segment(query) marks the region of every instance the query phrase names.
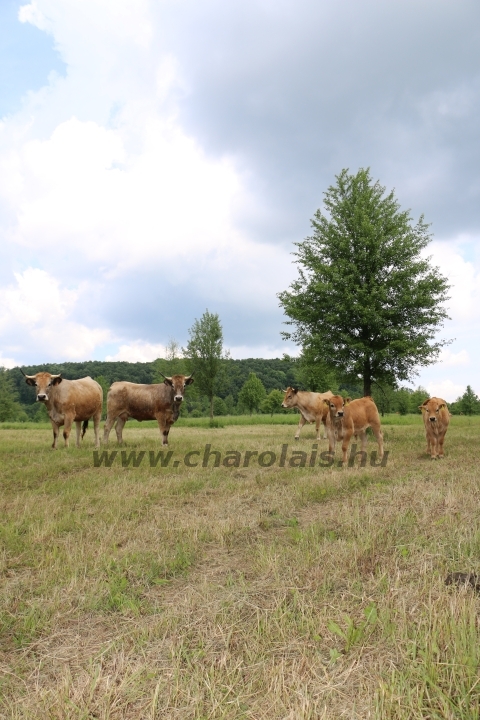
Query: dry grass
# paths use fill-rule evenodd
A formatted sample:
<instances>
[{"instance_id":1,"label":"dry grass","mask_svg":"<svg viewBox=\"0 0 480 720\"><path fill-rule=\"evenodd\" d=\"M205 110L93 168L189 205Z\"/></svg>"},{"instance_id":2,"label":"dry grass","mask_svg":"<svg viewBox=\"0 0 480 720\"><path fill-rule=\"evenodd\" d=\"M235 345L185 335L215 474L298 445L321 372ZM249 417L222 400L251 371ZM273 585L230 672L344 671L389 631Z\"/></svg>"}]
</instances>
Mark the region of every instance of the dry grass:
<instances>
[{"instance_id":1,"label":"dry grass","mask_svg":"<svg viewBox=\"0 0 480 720\"><path fill-rule=\"evenodd\" d=\"M476 719L480 716L480 642L478 620L479 601L471 588L445 587L444 579L449 571L480 572L478 419L454 418L447 435L445 461L427 459L422 425L390 425L386 430L387 467L342 468L278 467L281 444L307 452L307 465L315 441L312 426L295 445L292 426L229 426L222 429L173 427L170 447L179 466L149 468L148 452L160 450L157 429L126 429L127 451L148 451L139 468L121 466L119 455L111 467L93 467L91 436L82 449L51 451L49 430L1 430L2 476L0 546L0 717L11 719L218 719L288 720L325 718ZM186 452L203 449L207 442L224 455L229 451L276 451L278 462L271 466L187 468L182 461Z\"/></svg>"}]
</instances>

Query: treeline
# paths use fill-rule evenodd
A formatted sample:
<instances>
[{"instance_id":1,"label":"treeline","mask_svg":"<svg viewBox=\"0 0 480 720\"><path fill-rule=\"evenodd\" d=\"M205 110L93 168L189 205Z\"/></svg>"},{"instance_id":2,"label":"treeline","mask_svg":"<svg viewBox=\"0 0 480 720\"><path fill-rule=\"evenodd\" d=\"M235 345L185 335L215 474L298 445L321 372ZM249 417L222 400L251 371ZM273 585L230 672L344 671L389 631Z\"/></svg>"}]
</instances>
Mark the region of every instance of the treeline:
<instances>
[{"instance_id":1,"label":"treeline","mask_svg":"<svg viewBox=\"0 0 480 720\"><path fill-rule=\"evenodd\" d=\"M362 396L362 387L339 381L331 371L322 379L310 377L300 360L286 356L281 359L263 359L225 360L214 400L214 414L218 416L258 412L271 414L282 411L281 404L283 396L282 390L289 386L318 391L330 389L352 399ZM187 361L181 358L173 360L160 359L149 363L108 362L96 361L26 366L22 368L26 374L32 375L41 371L48 371L54 374L61 373L65 379L76 379L90 375L103 386L105 399L108 388L113 382L121 380L149 384L162 381L164 375L188 372ZM11 370L0 369L0 421L44 421L48 419L45 407L39 403L35 403L35 391L27 385L19 367ZM374 385L372 394L381 414L398 413L402 415L419 412L418 408L429 395L424 388L411 389ZM181 415L196 417L207 416L209 411L208 399L199 395L198 390L194 384L188 388ZM480 400L469 385L465 393L449 406L451 414L480 414Z\"/></svg>"}]
</instances>

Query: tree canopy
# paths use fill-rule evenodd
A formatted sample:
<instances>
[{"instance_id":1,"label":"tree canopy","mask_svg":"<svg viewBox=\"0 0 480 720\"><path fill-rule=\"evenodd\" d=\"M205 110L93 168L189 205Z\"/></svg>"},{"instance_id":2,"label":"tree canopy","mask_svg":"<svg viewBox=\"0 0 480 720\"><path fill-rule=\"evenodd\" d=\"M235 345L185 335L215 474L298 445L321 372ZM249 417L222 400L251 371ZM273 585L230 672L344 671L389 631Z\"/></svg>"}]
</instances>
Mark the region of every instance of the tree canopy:
<instances>
[{"instance_id":1,"label":"tree canopy","mask_svg":"<svg viewBox=\"0 0 480 720\"><path fill-rule=\"evenodd\" d=\"M190 337L187 346L183 351L187 358L191 371L195 373L195 382L200 393L208 397L210 405L210 418L213 419L214 399L222 382L224 375L224 360L227 355L223 348L223 332L218 314L210 313L207 308L200 320L195 320L193 326L188 330Z\"/></svg>"},{"instance_id":2,"label":"tree canopy","mask_svg":"<svg viewBox=\"0 0 480 720\"><path fill-rule=\"evenodd\" d=\"M284 337L300 344L307 355L329 365L345 377L353 379L362 378L364 395L372 395L372 382L385 382L391 385L410 379L418 366L426 366L436 362L440 349L447 341L433 339L448 316L443 304L447 300L448 282L422 253L432 238L422 216L414 226L408 211L402 211L392 191L388 195L378 181L373 182L368 169L361 169L354 175L343 169L324 196L324 212L318 209L312 221L313 234L297 244L296 260L300 276L288 290L279 294L280 303L294 329L283 333Z\"/></svg>"}]
</instances>

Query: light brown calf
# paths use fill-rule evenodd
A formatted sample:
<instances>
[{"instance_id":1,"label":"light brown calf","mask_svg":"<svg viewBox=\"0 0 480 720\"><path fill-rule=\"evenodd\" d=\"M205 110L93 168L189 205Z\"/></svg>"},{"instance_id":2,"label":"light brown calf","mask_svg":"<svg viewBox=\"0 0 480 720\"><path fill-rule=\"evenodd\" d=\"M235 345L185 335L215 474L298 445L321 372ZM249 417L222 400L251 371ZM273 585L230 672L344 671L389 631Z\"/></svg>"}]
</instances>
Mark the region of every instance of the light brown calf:
<instances>
[{"instance_id":1,"label":"light brown calf","mask_svg":"<svg viewBox=\"0 0 480 720\"><path fill-rule=\"evenodd\" d=\"M52 448L57 450L57 442L60 426L64 426L63 434L66 448L69 444L69 439L72 423L76 422L76 446L80 447L81 424L83 420L83 432L81 436L83 438L90 418L94 419L95 447L100 447L99 428L101 418L103 401L103 392L101 386L89 376L75 380L62 379L61 374L53 375L47 372L41 372L31 376L25 375L27 384L36 387L36 401L44 404L47 409L53 430L54 438Z\"/></svg>"},{"instance_id":2,"label":"light brown calf","mask_svg":"<svg viewBox=\"0 0 480 720\"><path fill-rule=\"evenodd\" d=\"M317 440L320 440L320 424L323 423L324 427L324 437L326 437L326 423L328 410L323 401L333 396L333 392L318 393L303 391L290 387L285 390L285 396L281 407L288 408L298 407L300 414L300 419L295 438L298 441L300 432L305 423L311 423L315 422L316 428Z\"/></svg>"},{"instance_id":3,"label":"light brown calf","mask_svg":"<svg viewBox=\"0 0 480 720\"><path fill-rule=\"evenodd\" d=\"M383 459L383 435L381 430L379 413L372 397L365 397L347 402L340 395L335 395L324 401L329 411L327 422L327 431L329 439L329 452L334 454L336 439L342 440L342 463L346 465L348 448L352 435L360 436L362 444L362 452L366 452L366 430L370 426L378 442L379 452L379 459Z\"/></svg>"},{"instance_id":4,"label":"light brown calf","mask_svg":"<svg viewBox=\"0 0 480 720\"><path fill-rule=\"evenodd\" d=\"M427 444L427 454L430 454L432 459L443 458L444 454L443 448L445 435L447 431L450 419L450 414L448 410L446 402L442 399L434 397L424 401L419 407L422 412L426 434Z\"/></svg>"},{"instance_id":5,"label":"light brown calf","mask_svg":"<svg viewBox=\"0 0 480 720\"><path fill-rule=\"evenodd\" d=\"M185 387L193 382L193 376L175 375L171 377L166 377L163 383L150 385L133 383L125 381L113 383L108 392L107 399L107 417L104 429L104 443L108 442L109 434L116 419L115 427L118 443L123 443L122 433L124 425L130 417L139 421L156 419L158 423L163 445L168 445L168 436L170 428L178 418Z\"/></svg>"}]
</instances>

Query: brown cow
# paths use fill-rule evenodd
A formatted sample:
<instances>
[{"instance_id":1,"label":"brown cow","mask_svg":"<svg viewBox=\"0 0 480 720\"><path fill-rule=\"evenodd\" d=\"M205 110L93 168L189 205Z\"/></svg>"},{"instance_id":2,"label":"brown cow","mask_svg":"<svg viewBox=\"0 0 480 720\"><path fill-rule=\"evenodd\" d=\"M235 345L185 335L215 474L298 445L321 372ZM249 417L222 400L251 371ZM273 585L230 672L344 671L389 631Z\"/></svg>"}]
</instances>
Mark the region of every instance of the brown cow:
<instances>
[{"instance_id":1,"label":"brown cow","mask_svg":"<svg viewBox=\"0 0 480 720\"><path fill-rule=\"evenodd\" d=\"M446 402L442 399L434 397L424 401L419 407L422 412L425 427L427 443L427 454L430 454L432 459L443 458L444 454L443 448L445 435L447 431L450 417Z\"/></svg>"},{"instance_id":2,"label":"brown cow","mask_svg":"<svg viewBox=\"0 0 480 720\"><path fill-rule=\"evenodd\" d=\"M368 396L351 401L345 400L340 395L334 395L328 400L323 401L329 410L327 422L327 430L329 437L329 453L335 454L335 442L337 438L342 440L342 463L346 465L348 448L352 435L360 436L362 444L362 452L366 452L366 428L371 427L379 445L379 458L383 459L383 438L378 410L372 398Z\"/></svg>"},{"instance_id":3,"label":"brown cow","mask_svg":"<svg viewBox=\"0 0 480 720\"><path fill-rule=\"evenodd\" d=\"M69 447L69 439L72 423L76 422L76 446L80 447L81 424L83 420L83 432L81 436L83 438L87 428L89 418L94 418L95 447L99 447L99 427L101 418L103 402L103 392L101 386L89 376L75 380L62 379L61 374L53 375L47 372L40 372L31 376L26 375L22 372L25 376L27 385L36 386L36 401L43 403L47 409L53 430L54 439L52 448L57 450L57 440L60 426L64 426L63 434L65 441L65 447Z\"/></svg>"},{"instance_id":4,"label":"brown cow","mask_svg":"<svg viewBox=\"0 0 480 720\"><path fill-rule=\"evenodd\" d=\"M130 417L139 421L156 419L163 439L163 445L168 445L168 436L171 425L178 419L181 404L185 387L193 382L193 376L175 375L171 377L166 377L163 383L150 385L133 383L124 381L113 383L108 392L107 399L107 417L104 429L104 442L108 442L109 434L116 419L115 428L118 442L122 443L122 433L124 425Z\"/></svg>"},{"instance_id":5,"label":"brown cow","mask_svg":"<svg viewBox=\"0 0 480 720\"><path fill-rule=\"evenodd\" d=\"M300 414L300 419L295 438L298 441L301 429L307 422L311 423L315 422L316 426L317 440L320 440L320 424L323 423L324 427L324 437L326 437L326 423L328 412L328 408L324 405L324 400L334 396L330 390L324 393L320 393L301 391L295 388L289 387L285 390L285 396L281 407L288 408L298 407Z\"/></svg>"}]
</instances>

